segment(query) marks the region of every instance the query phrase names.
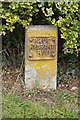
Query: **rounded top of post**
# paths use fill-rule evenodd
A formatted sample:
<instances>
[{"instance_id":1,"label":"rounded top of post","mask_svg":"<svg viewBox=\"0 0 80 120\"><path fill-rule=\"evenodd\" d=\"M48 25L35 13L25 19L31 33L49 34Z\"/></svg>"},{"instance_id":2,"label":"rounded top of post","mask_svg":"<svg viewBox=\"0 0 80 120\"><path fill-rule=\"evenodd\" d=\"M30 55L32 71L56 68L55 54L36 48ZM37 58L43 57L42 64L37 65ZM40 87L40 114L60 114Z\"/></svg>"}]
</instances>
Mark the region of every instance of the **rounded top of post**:
<instances>
[{"instance_id":1,"label":"rounded top of post","mask_svg":"<svg viewBox=\"0 0 80 120\"><path fill-rule=\"evenodd\" d=\"M27 26L29 27L25 29L32 30L39 30L37 31L46 30L50 30L54 29L57 30L57 26L51 25L29 25L31 26Z\"/></svg>"}]
</instances>

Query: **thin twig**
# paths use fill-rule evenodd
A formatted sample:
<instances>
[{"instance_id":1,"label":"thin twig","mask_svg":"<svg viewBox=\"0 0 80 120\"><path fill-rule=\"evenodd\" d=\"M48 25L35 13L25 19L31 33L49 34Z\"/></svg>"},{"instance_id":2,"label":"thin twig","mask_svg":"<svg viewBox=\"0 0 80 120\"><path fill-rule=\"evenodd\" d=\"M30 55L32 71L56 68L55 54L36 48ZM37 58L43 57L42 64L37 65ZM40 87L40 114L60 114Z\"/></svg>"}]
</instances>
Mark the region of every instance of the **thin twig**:
<instances>
[{"instance_id":1,"label":"thin twig","mask_svg":"<svg viewBox=\"0 0 80 120\"><path fill-rule=\"evenodd\" d=\"M18 75L15 83L11 90L9 93L11 93L13 90L15 88L16 84L19 81L19 77L21 75L21 70L23 65L23 60L20 67L19 73ZM21 80L22 83L24 82ZM24 59L23 59L24 60Z\"/></svg>"},{"instance_id":2,"label":"thin twig","mask_svg":"<svg viewBox=\"0 0 80 120\"><path fill-rule=\"evenodd\" d=\"M0 52L1 53L5 51L5 49L1 51Z\"/></svg>"},{"instance_id":3,"label":"thin twig","mask_svg":"<svg viewBox=\"0 0 80 120\"><path fill-rule=\"evenodd\" d=\"M8 52L7 52L5 48L4 50L0 51L0 53L4 52L9 56Z\"/></svg>"}]
</instances>

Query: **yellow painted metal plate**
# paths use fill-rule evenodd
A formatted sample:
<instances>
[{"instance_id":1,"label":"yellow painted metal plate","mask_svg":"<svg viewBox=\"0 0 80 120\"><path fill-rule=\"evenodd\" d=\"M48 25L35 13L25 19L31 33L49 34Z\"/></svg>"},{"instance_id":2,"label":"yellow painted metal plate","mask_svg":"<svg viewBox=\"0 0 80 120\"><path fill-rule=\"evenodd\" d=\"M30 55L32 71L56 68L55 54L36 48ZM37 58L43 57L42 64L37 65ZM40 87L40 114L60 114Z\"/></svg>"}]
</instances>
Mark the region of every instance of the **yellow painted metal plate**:
<instances>
[{"instance_id":1,"label":"yellow painted metal plate","mask_svg":"<svg viewBox=\"0 0 80 120\"><path fill-rule=\"evenodd\" d=\"M50 59L54 59L54 58L56 55L56 37L52 36L47 37L43 37L37 36L39 37L34 36L36 37L29 37L27 41L27 56L29 60L43 60Z\"/></svg>"}]
</instances>

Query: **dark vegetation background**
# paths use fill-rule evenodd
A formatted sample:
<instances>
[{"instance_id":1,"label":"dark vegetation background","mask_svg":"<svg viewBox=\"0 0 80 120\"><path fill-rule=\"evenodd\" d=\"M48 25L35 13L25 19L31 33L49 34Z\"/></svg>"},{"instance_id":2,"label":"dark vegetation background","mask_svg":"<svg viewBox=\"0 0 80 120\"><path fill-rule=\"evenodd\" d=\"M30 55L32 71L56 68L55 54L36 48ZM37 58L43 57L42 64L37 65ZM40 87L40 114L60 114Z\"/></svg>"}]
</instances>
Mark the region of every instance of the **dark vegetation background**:
<instances>
[{"instance_id":1,"label":"dark vegetation background","mask_svg":"<svg viewBox=\"0 0 80 120\"><path fill-rule=\"evenodd\" d=\"M25 27L17 22L15 23L14 24L15 28L12 32L8 30L6 31L6 35L4 36L2 36L2 46L3 50L2 57L3 62L2 64L2 68L3 82L2 80L3 88L3 93L15 93L16 92L18 96L19 96L24 100L28 99L26 100L28 101L21 101L23 105L20 110L20 106L16 106L16 104L14 104L15 108L18 109L21 114L15 113L14 112L11 108L12 107L13 108L12 104L14 101L18 102L16 97L15 99L14 96L14 95L9 96L3 95L3 116L6 117L6 116L11 118L11 117L15 118L14 117L39 117L66 117L71 118L77 117L78 112L77 105L77 95L79 76L79 71L80 67L79 54L77 57L75 53L71 54L71 53L64 54L64 48L63 46L65 42L65 40L61 38L61 30L59 26L58 29L58 52L57 71L57 86L58 86L56 91L50 90L52 91L43 91L38 88L38 86L36 86L34 90L31 92L32 91L27 91L26 93L25 86L24 78L25 74L24 71L25 67L24 63L25 57L24 59L25 47ZM32 22L31 20L30 25L51 25L52 23L46 19L46 17L42 11L41 8L37 8L39 9L39 12L35 12L32 17ZM54 18L57 20L61 14L61 13L55 6L55 4L53 4ZM11 109L11 114L9 114L6 108L9 106L12 106L8 109ZM5 8L11 3L3 3L3 5ZM6 24L6 20L4 19L2 20L4 26ZM28 105L29 110L25 108L26 104ZM30 112L30 114L28 114L34 107L34 112ZM40 109L44 111L44 115L42 115L42 113L40 110ZM41 106L39 106L39 104L37 102L40 102L41 104ZM7 99L7 103L5 106L6 101L4 100ZM34 102L32 101L36 101L36 103L36 105ZM47 111L50 114L46 114ZM46 8L47 4L47 2L45 5ZM51 110L52 112L51 114L50 112ZM12 103L10 102L11 99ZM64 105L64 106L62 105L63 103ZM45 107L45 108L43 107L44 105ZM43 103L44 101L44 104L42 104ZM65 105L67 104L68 106ZM23 109L24 107L24 111ZM37 112L36 110L37 108Z\"/></svg>"}]
</instances>

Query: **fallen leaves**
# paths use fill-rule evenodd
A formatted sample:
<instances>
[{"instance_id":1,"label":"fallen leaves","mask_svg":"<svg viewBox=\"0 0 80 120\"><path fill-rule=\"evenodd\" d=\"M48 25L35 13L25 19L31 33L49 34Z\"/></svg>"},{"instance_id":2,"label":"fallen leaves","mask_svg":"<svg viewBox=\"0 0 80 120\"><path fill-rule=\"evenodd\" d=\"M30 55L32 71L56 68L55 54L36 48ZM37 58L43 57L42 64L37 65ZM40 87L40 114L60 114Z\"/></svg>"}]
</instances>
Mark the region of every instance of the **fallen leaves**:
<instances>
[{"instance_id":1,"label":"fallen leaves","mask_svg":"<svg viewBox=\"0 0 80 120\"><path fill-rule=\"evenodd\" d=\"M14 84L16 81L17 77L19 73L19 71L20 70L16 69L17 72L16 73L13 67L11 67L7 69L7 66L6 66L2 68L2 79L3 91L6 92L10 92L10 91L14 85Z\"/></svg>"}]
</instances>

